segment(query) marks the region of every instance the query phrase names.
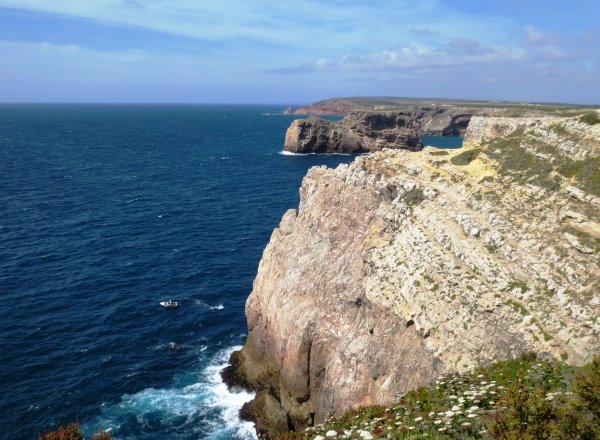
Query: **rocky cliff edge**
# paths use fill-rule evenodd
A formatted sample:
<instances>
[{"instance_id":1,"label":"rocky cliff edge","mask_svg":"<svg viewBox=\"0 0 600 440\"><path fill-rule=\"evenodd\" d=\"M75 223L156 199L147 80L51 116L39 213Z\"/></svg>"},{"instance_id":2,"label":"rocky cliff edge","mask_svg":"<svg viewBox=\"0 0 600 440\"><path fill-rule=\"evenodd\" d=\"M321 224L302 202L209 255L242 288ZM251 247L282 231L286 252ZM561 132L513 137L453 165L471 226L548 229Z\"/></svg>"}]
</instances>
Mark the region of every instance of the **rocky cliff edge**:
<instances>
[{"instance_id":1,"label":"rocky cliff edge","mask_svg":"<svg viewBox=\"0 0 600 440\"><path fill-rule=\"evenodd\" d=\"M347 114L342 121L334 122L313 117L293 121L286 133L284 150L296 153L357 153L377 151L387 148L416 151L422 149L421 136L429 135L463 136L471 118L476 115L493 115L500 111L495 109L468 108L427 106L425 107L412 107L399 111L353 111Z\"/></svg>"},{"instance_id":2,"label":"rocky cliff edge","mask_svg":"<svg viewBox=\"0 0 600 440\"><path fill-rule=\"evenodd\" d=\"M313 167L302 182L300 209L286 212L263 254L254 286L246 305L249 335L243 349L232 356L232 366L223 373L228 382L258 390L257 398L243 409L244 416L257 421L257 431L270 437L289 429L299 429L360 405L392 403L400 392L428 383L441 374L464 371L493 360L511 358L528 351L580 365L599 352L600 278L600 126L591 127L573 119L547 118L528 119L478 118L472 118L464 148L450 151L427 148L422 151L386 150L357 158L353 163L333 169Z\"/></svg>"}]
</instances>

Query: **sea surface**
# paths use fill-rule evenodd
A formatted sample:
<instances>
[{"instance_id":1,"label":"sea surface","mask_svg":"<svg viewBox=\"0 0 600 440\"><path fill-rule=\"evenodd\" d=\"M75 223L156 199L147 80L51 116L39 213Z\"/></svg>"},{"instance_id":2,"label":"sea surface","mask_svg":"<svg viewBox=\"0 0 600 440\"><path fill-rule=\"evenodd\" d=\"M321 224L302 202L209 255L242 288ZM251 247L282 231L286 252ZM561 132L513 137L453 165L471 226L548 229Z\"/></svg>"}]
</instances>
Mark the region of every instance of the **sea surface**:
<instances>
[{"instance_id":1,"label":"sea surface","mask_svg":"<svg viewBox=\"0 0 600 440\"><path fill-rule=\"evenodd\" d=\"M79 420L87 434L109 428L116 439L254 439L253 425L239 421L237 414L242 404L253 396L244 392L230 393L218 375L233 349L243 344L246 334L244 307L264 247L285 210L297 207L299 185L308 168L315 165L335 166L354 159L350 155L281 155L285 130L295 116L279 115L283 108L247 106L151 105L0 105L0 439L36 439L38 434L59 424ZM162 309L158 302L169 299L181 302L179 309Z\"/></svg>"},{"instance_id":2,"label":"sea surface","mask_svg":"<svg viewBox=\"0 0 600 440\"><path fill-rule=\"evenodd\" d=\"M349 156L288 156L280 154L286 128L294 117L274 114L282 108L235 106L2 105L0 115L0 439L36 439L39 432L58 423L79 420L87 433L110 428L117 439L202 439L253 438L252 426L238 421L237 412L249 393L230 394L218 375L233 348L244 343L246 328L244 307L264 247L284 211L297 206L300 181L310 166L323 164L333 166L353 159ZM158 303L169 298L182 302L178 309L163 309Z\"/></svg>"}]
</instances>

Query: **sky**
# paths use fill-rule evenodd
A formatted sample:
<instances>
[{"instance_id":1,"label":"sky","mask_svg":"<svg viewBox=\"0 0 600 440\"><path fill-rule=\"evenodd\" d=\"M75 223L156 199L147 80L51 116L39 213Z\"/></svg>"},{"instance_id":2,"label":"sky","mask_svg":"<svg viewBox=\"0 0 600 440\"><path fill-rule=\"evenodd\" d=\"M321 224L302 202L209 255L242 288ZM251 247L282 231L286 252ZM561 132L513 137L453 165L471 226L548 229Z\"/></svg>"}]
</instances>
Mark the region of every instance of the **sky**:
<instances>
[{"instance_id":1,"label":"sky","mask_svg":"<svg viewBox=\"0 0 600 440\"><path fill-rule=\"evenodd\" d=\"M219 0L0 0L0 102L130 102L303 104L330 97L355 96L390 96L483 99L600 104L600 0Z\"/></svg>"}]
</instances>

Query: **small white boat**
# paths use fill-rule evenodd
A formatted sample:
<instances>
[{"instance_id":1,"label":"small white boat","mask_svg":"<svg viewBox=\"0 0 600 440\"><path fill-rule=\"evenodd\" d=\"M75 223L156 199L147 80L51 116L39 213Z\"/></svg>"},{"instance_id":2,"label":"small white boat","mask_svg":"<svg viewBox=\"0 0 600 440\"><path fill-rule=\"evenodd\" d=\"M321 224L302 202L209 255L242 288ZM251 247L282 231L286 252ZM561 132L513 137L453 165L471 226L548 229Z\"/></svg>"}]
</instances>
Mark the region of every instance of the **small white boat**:
<instances>
[{"instance_id":1,"label":"small white boat","mask_svg":"<svg viewBox=\"0 0 600 440\"><path fill-rule=\"evenodd\" d=\"M166 301L161 301L160 304L162 307L169 308L175 308L180 306L180 303L176 301L170 300Z\"/></svg>"}]
</instances>

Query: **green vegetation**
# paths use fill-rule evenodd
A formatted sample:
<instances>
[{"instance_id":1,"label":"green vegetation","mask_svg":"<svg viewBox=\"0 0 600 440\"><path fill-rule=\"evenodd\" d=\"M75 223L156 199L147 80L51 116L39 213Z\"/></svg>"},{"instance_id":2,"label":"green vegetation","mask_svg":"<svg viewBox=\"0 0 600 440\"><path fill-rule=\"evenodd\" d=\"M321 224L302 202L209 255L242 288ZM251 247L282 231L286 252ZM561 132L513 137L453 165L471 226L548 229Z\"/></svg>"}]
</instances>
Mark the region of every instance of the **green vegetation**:
<instances>
[{"instance_id":1,"label":"green vegetation","mask_svg":"<svg viewBox=\"0 0 600 440\"><path fill-rule=\"evenodd\" d=\"M582 245L593 249L597 251L600 250L600 239L593 237L586 233L572 226L568 225L564 227L564 231L572 235L576 236Z\"/></svg>"},{"instance_id":2,"label":"green vegetation","mask_svg":"<svg viewBox=\"0 0 600 440\"><path fill-rule=\"evenodd\" d=\"M528 289L528 285L525 283L521 281L516 280L514 281L509 282L508 287L511 291L516 288L518 288L522 291L520 292L526 292Z\"/></svg>"},{"instance_id":3,"label":"green vegetation","mask_svg":"<svg viewBox=\"0 0 600 440\"><path fill-rule=\"evenodd\" d=\"M550 334L543 330L541 330L544 338L545 343L546 342L548 342L554 338L550 335Z\"/></svg>"},{"instance_id":4,"label":"green vegetation","mask_svg":"<svg viewBox=\"0 0 600 440\"><path fill-rule=\"evenodd\" d=\"M559 116L581 116L594 109L594 106L589 106L553 103L536 103L501 101L484 101L449 99L426 99L395 97L338 97L318 101L312 105L328 108L336 108L347 111L354 110L372 111L378 108L388 110L406 110L416 106L429 106L462 107L477 109L500 109L503 116L510 116L552 115Z\"/></svg>"},{"instance_id":5,"label":"green vegetation","mask_svg":"<svg viewBox=\"0 0 600 440\"><path fill-rule=\"evenodd\" d=\"M560 178L553 178L554 165L552 161L541 158L527 150L523 145L525 141L523 130L518 130L513 133L505 137L490 142L489 147L486 152L490 158L494 159L499 165L498 173L503 176L508 176L521 183L530 183L554 191L560 189ZM541 144L537 144L535 149L541 153L545 154L549 154L557 158L559 157L554 150L550 151ZM533 142L530 138L526 142Z\"/></svg>"},{"instance_id":6,"label":"green vegetation","mask_svg":"<svg viewBox=\"0 0 600 440\"><path fill-rule=\"evenodd\" d=\"M79 422L75 422L65 426L61 425L55 431L49 431L39 435L39 440L84 440L85 438L80 428ZM94 434L91 438L91 440L113 440L113 437L109 433L99 429L98 433Z\"/></svg>"},{"instance_id":7,"label":"green vegetation","mask_svg":"<svg viewBox=\"0 0 600 440\"><path fill-rule=\"evenodd\" d=\"M583 190L596 196L600 196L600 157L597 157L579 161L566 161L559 166L558 171L565 177L573 178L580 183Z\"/></svg>"},{"instance_id":8,"label":"green vegetation","mask_svg":"<svg viewBox=\"0 0 600 440\"><path fill-rule=\"evenodd\" d=\"M455 165L459 165L463 166L469 164L479 155L480 151L479 149L471 149L473 150L468 150L457 155L451 158L450 161Z\"/></svg>"},{"instance_id":9,"label":"green vegetation","mask_svg":"<svg viewBox=\"0 0 600 440\"><path fill-rule=\"evenodd\" d=\"M443 150L438 150L440 151L436 151L430 152L431 157L432 156L445 156L450 154L448 152Z\"/></svg>"},{"instance_id":10,"label":"green vegetation","mask_svg":"<svg viewBox=\"0 0 600 440\"><path fill-rule=\"evenodd\" d=\"M558 151L555 145L550 145L531 135L525 135L523 130L518 130L508 136L491 141L484 150L487 155L499 164L498 173L502 176L506 176L520 183L530 183L554 191L560 189L563 179L573 179L582 190L596 196L600 196L600 157L594 157L581 160L574 160ZM555 132L575 143L579 141L572 133L567 133L564 127L552 126ZM537 152L539 156L531 151Z\"/></svg>"},{"instance_id":11,"label":"green vegetation","mask_svg":"<svg viewBox=\"0 0 600 440\"><path fill-rule=\"evenodd\" d=\"M526 354L521 359L499 362L486 367L482 367L467 375L445 377L428 387L419 388L401 396L396 404L388 407L374 406L355 409L338 418L329 419L326 423L299 432L282 435L281 440L325 438L329 439L341 438L354 439L388 438L393 439L486 439L519 440L550 439L570 440L574 439L589 440L600 438L600 356L583 368L569 367L558 361L538 361L533 354Z\"/></svg>"},{"instance_id":12,"label":"green vegetation","mask_svg":"<svg viewBox=\"0 0 600 440\"><path fill-rule=\"evenodd\" d=\"M493 253L497 252L499 248L496 244L492 243L485 245L486 249L491 253Z\"/></svg>"},{"instance_id":13,"label":"green vegetation","mask_svg":"<svg viewBox=\"0 0 600 440\"><path fill-rule=\"evenodd\" d=\"M408 205L415 205L420 203L425 199L422 188L416 187L405 193L405 200Z\"/></svg>"},{"instance_id":14,"label":"green vegetation","mask_svg":"<svg viewBox=\"0 0 600 440\"><path fill-rule=\"evenodd\" d=\"M600 117L597 112L589 112L580 117L580 121L589 125L594 125L600 123Z\"/></svg>"},{"instance_id":15,"label":"green vegetation","mask_svg":"<svg viewBox=\"0 0 600 440\"><path fill-rule=\"evenodd\" d=\"M521 304L513 300L509 300L508 299L507 304L511 305L513 308L523 316L529 315L531 313Z\"/></svg>"}]
</instances>

